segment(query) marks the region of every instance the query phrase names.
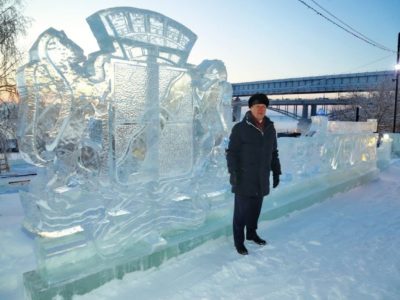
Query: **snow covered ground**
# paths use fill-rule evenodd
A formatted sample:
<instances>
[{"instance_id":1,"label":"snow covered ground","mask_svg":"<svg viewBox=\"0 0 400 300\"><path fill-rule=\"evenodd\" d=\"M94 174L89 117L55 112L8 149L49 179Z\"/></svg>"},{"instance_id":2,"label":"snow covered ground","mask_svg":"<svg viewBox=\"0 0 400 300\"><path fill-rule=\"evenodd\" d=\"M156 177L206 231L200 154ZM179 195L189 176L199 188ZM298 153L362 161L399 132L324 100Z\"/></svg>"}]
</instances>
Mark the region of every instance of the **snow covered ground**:
<instances>
[{"instance_id":1,"label":"snow covered ground","mask_svg":"<svg viewBox=\"0 0 400 300\"><path fill-rule=\"evenodd\" d=\"M159 267L145 271L128 274L121 280L114 280L86 295L73 297L80 300L108 299L292 299L400 299L400 160L393 160L389 168L380 174L378 180L346 192L306 209L277 220L260 223L259 234L268 239L269 245L262 247L247 242L250 254L246 256L239 256L234 249L231 237L210 241L191 251L166 262ZM0 200L0 299L23 299L22 273L35 268L32 238L21 230L22 213L17 194L2 194Z\"/></svg>"}]
</instances>

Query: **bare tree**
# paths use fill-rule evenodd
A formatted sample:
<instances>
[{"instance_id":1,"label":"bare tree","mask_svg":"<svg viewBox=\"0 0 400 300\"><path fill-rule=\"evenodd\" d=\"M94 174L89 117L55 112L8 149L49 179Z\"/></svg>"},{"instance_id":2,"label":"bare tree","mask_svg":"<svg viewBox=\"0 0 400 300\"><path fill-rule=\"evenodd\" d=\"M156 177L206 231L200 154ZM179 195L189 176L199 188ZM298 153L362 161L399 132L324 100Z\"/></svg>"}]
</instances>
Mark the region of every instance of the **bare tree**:
<instances>
[{"instance_id":1,"label":"bare tree","mask_svg":"<svg viewBox=\"0 0 400 300\"><path fill-rule=\"evenodd\" d=\"M21 58L21 54L17 46L17 41L18 37L25 34L29 19L22 15L23 4L21 0L0 0L0 98L16 98L15 72Z\"/></svg>"},{"instance_id":2,"label":"bare tree","mask_svg":"<svg viewBox=\"0 0 400 300\"><path fill-rule=\"evenodd\" d=\"M385 81L378 86L377 90L370 93L368 100L362 111L365 111L366 118L377 119L378 123L378 132L389 132L392 130L394 110L394 83L391 81Z\"/></svg>"},{"instance_id":3,"label":"bare tree","mask_svg":"<svg viewBox=\"0 0 400 300\"><path fill-rule=\"evenodd\" d=\"M18 37L25 34L27 26L29 22L28 18L22 15L22 0L0 0L0 172L9 170L7 158L7 153L10 149L10 141L15 140L15 132L17 116L17 102L18 98L15 79L16 70L21 58L21 54L17 46L17 41Z\"/></svg>"},{"instance_id":4,"label":"bare tree","mask_svg":"<svg viewBox=\"0 0 400 300\"><path fill-rule=\"evenodd\" d=\"M16 139L15 135L16 129L18 106L16 102L4 101L0 99L0 173L6 171L6 172L10 169L8 163L7 156L7 152L13 150L12 148L16 147Z\"/></svg>"},{"instance_id":5,"label":"bare tree","mask_svg":"<svg viewBox=\"0 0 400 300\"><path fill-rule=\"evenodd\" d=\"M346 106L337 106L332 109L332 119L344 121L355 121L358 113L359 121L365 121L369 119L376 119L378 124L378 132L390 132L392 129L394 109L394 82L390 80L379 83L374 91L363 93L353 93L347 97L354 99L353 104Z\"/></svg>"}]
</instances>

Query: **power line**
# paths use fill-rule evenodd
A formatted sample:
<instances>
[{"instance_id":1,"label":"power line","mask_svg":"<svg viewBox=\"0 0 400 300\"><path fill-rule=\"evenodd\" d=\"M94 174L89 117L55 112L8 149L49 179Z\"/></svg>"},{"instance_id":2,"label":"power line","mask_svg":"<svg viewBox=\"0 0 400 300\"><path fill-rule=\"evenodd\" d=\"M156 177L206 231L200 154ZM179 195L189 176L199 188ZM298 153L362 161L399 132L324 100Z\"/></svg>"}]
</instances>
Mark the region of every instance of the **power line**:
<instances>
[{"instance_id":1,"label":"power line","mask_svg":"<svg viewBox=\"0 0 400 300\"><path fill-rule=\"evenodd\" d=\"M389 51L391 51L392 50L379 43L369 38L360 32L337 17L331 13L314 0L311 0L312 2L328 14L345 26L362 37L373 43L374 43L383 48L385 48Z\"/></svg>"},{"instance_id":2,"label":"power line","mask_svg":"<svg viewBox=\"0 0 400 300\"><path fill-rule=\"evenodd\" d=\"M321 6L313 0L311 0L311 1L330 15L350 29L348 29L341 25L336 22L319 11L315 8L306 3L302 0L297 0L307 7L312 10L319 15L340 28L348 33L361 40L373 46L385 51L395 53L397 52L380 44L367 37L356 30L349 25L339 19Z\"/></svg>"},{"instance_id":3,"label":"power line","mask_svg":"<svg viewBox=\"0 0 400 300\"><path fill-rule=\"evenodd\" d=\"M354 71L365 67L376 63L383 60L390 58L388 57L392 57L396 54L391 53L393 54L385 55L385 56L370 62L365 64L352 69L347 72L352 72Z\"/></svg>"}]
</instances>

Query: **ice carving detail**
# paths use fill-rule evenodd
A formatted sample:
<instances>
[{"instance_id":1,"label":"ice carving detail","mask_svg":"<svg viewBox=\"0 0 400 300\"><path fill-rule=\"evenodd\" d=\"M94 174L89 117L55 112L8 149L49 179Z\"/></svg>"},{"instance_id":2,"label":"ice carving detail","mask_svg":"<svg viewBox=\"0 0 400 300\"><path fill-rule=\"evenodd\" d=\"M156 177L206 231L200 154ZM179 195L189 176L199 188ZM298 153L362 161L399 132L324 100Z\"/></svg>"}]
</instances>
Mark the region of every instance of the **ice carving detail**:
<instances>
[{"instance_id":1,"label":"ice carving detail","mask_svg":"<svg viewBox=\"0 0 400 300\"><path fill-rule=\"evenodd\" d=\"M104 270L112 265L130 269L132 261L140 257L147 267L156 265L158 261L173 256L173 252L192 248L204 239L221 235L231 223L232 202L224 152L230 130L232 89L223 62L216 60L205 60L196 67L186 62L196 37L191 31L182 25L158 13L129 7L102 10L89 17L88 21L101 49L85 58L82 49L61 32L51 28L40 35L30 51L30 62L18 70L18 88L21 98L18 135L20 151L27 160L43 168L28 192L21 192L20 196L25 212L25 227L41 236L37 240L38 273L45 284L32 288L42 291L53 284L66 283L97 273L103 283ZM314 180L329 174L336 179L352 168L361 173L373 170L376 159L376 135L371 124L347 124L331 122L321 117L313 117L314 132L312 136L279 139L279 149L283 173L280 185L264 204L279 208L296 196L291 189L301 187L302 195L314 188L310 183L329 184ZM27 274L28 286L38 278ZM156 262L146 262L156 257Z\"/></svg>"},{"instance_id":2,"label":"ice carving detail","mask_svg":"<svg viewBox=\"0 0 400 300\"><path fill-rule=\"evenodd\" d=\"M198 66L189 65L186 60L197 37L189 29L173 20L155 12L127 7L101 10L86 18L98 42L100 50L85 57L82 49L66 36L64 32L50 28L41 34L30 50L30 62L18 70L18 87L21 97L19 136L20 150L26 160L45 169L29 192L21 194L26 216L25 224L30 230L46 236L83 231L99 256L123 255L124 251L136 243L148 244L146 251L151 252L155 243L159 244L166 232L191 228L203 223L207 215L209 204L208 193L227 189L226 172L215 172L216 167L224 164L224 144L230 129L230 101L232 93L224 64L217 60L205 60ZM212 188L198 177L200 175L216 179Z\"/></svg>"}]
</instances>

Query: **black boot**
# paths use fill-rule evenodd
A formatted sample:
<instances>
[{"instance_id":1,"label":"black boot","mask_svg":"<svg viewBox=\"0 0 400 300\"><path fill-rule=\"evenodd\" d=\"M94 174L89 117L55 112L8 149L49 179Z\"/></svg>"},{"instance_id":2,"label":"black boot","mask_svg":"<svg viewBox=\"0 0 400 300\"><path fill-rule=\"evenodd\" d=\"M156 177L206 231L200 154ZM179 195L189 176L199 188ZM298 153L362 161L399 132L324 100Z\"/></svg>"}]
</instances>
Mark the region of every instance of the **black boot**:
<instances>
[{"instance_id":1,"label":"black boot","mask_svg":"<svg viewBox=\"0 0 400 300\"><path fill-rule=\"evenodd\" d=\"M246 234L246 240L249 240L254 242L259 245L266 245L267 243L267 242L259 237L256 232L254 232L250 234Z\"/></svg>"},{"instance_id":2,"label":"black boot","mask_svg":"<svg viewBox=\"0 0 400 300\"><path fill-rule=\"evenodd\" d=\"M244 245L242 243L241 245L237 245L236 248L237 252L242 255L248 255L248 251Z\"/></svg>"}]
</instances>

